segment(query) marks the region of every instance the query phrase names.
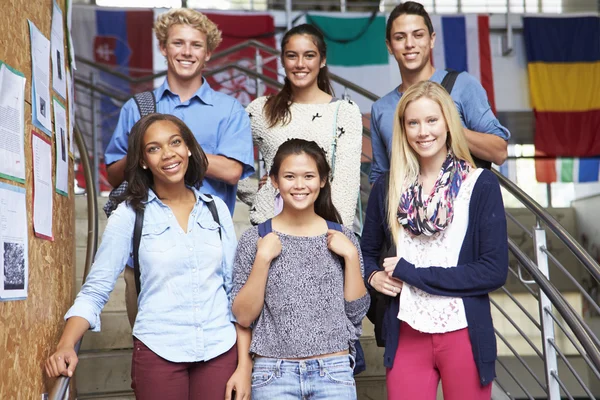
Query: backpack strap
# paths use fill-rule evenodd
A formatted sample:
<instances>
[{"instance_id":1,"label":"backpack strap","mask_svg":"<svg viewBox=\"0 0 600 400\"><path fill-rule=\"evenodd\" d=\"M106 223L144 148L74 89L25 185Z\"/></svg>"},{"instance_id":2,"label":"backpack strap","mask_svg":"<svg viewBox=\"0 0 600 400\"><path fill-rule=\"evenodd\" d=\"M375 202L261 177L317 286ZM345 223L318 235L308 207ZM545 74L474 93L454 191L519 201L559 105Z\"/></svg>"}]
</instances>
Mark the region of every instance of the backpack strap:
<instances>
[{"instance_id":1,"label":"backpack strap","mask_svg":"<svg viewBox=\"0 0 600 400\"><path fill-rule=\"evenodd\" d=\"M272 232L272 219L268 219L268 220L258 225L258 229L259 237L264 237L270 233Z\"/></svg>"},{"instance_id":2,"label":"backpack strap","mask_svg":"<svg viewBox=\"0 0 600 400\"><path fill-rule=\"evenodd\" d=\"M205 194L205 196L209 198L212 201L205 202L214 220L219 226L219 236L222 241L222 235L220 221L218 213L215 202L211 194Z\"/></svg>"},{"instance_id":3,"label":"backpack strap","mask_svg":"<svg viewBox=\"0 0 600 400\"><path fill-rule=\"evenodd\" d=\"M335 230L342 232L343 232L343 230L341 224L334 222L330 221L326 221L328 228L328 229Z\"/></svg>"},{"instance_id":4,"label":"backpack strap","mask_svg":"<svg viewBox=\"0 0 600 400\"><path fill-rule=\"evenodd\" d=\"M156 100L153 91L144 91L146 92L141 92L134 95L133 97L136 104L141 117L151 114L156 112Z\"/></svg>"},{"instance_id":5,"label":"backpack strap","mask_svg":"<svg viewBox=\"0 0 600 400\"><path fill-rule=\"evenodd\" d=\"M441 83L441 87L442 85L450 95L451 94L453 87L460 72L459 72L450 68L446 69L447 73L446 75L443 79Z\"/></svg>"},{"instance_id":6,"label":"backpack strap","mask_svg":"<svg viewBox=\"0 0 600 400\"><path fill-rule=\"evenodd\" d=\"M140 210L136 210L136 215L134 228L133 239L133 251L134 273L136 289L138 296L139 296L141 289L140 275L141 275L140 269L139 258L139 249L141 240L143 224L144 214L144 209Z\"/></svg>"}]
</instances>

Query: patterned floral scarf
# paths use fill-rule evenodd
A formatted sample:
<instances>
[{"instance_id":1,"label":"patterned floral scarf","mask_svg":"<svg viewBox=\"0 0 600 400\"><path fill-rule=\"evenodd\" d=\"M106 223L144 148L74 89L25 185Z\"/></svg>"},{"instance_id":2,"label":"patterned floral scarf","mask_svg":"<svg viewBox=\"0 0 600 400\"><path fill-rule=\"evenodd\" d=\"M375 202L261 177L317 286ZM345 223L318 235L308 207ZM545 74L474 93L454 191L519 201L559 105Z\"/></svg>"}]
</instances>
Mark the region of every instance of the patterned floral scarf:
<instances>
[{"instance_id":1,"label":"patterned floral scarf","mask_svg":"<svg viewBox=\"0 0 600 400\"><path fill-rule=\"evenodd\" d=\"M428 198L424 198L422 185L416 180L401 196L397 214L399 223L412 234L430 236L447 228L453 218L453 203L459 191L461 185L468 175L471 168L467 162L457 159L450 150L442 166L440 173Z\"/></svg>"}]
</instances>

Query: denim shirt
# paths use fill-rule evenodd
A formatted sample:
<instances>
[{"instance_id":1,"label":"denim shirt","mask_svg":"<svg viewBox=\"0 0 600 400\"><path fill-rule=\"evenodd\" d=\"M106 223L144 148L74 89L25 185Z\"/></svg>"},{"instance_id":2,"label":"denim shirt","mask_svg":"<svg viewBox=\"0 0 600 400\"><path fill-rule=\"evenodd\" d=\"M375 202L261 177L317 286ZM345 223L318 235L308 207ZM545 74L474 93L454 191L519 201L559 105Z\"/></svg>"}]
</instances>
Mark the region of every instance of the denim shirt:
<instances>
[{"instance_id":1,"label":"denim shirt","mask_svg":"<svg viewBox=\"0 0 600 400\"><path fill-rule=\"evenodd\" d=\"M141 292L138 299L139 309L132 334L161 357L173 362L193 362L210 360L228 351L236 342L235 320L229 306L229 299L232 287L232 268L237 242L230 213L224 202L216 196L211 200L195 189L196 202L189 216L187 233L181 228L171 210L150 189L145 210L143 227L139 253L141 276ZM100 331L100 313L132 252L132 242L135 219L135 211L127 204L121 203L109 219L91 270L73 305L65 315L65 319L74 316L85 318L93 331ZM220 219L222 239L220 239L218 226L204 202L215 201Z\"/></svg>"},{"instance_id":2,"label":"denim shirt","mask_svg":"<svg viewBox=\"0 0 600 400\"><path fill-rule=\"evenodd\" d=\"M189 100L182 102L179 96L171 91L166 78L162 85L153 90L156 101L156 112L174 115L183 121L190 129L206 154L219 155L241 162L243 170L240 180L250 176L254 171L254 154L249 117L242 105L233 97L212 89L206 80ZM105 152L105 163L109 165L121 159L127 155L129 133L134 124L141 118L134 99L130 99L122 107L117 125ZM223 181L207 177L203 181L202 191L219 197L224 200L233 216L236 199L237 185L231 185Z\"/></svg>"}]
</instances>

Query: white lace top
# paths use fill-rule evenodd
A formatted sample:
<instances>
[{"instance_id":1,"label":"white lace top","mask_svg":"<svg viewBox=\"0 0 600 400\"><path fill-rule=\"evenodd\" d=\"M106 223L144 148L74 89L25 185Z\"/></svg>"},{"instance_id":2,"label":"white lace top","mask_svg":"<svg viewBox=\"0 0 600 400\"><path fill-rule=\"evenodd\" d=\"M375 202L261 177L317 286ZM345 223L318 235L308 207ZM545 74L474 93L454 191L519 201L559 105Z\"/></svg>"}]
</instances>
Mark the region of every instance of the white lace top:
<instances>
[{"instance_id":1,"label":"white lace top","mask_svg":"<svg viewBox=\"0 0 600 400\"><path fill-rule=\"evenodd\" d=\"M483 169L477 169L464 181L454 202L454 217L447 229L429 237L424 235L412 236L402 227L397 245L398 251L397 255L404 258L418 268L426 268L433 266L451 268L457 265L460 251L468 227L470 199L474 185ZM463 302L461 298L432 295L408 284L404 284L400 297L399 319L409 324L412 328L425 333L441 333L459 330L468 326Z\"/></svg>"},{"instance_id":2,"label":"white lace top","mask_svg":"<svg viewBox=\"0 0 600 400\"><path fill-rule=\"evenodd\" d=\"M246 109L250 116L253 140L262 154L266 170L270 170L277 150L282 143L293 138L298 138L316 142L327 154L328 162L332 163L332 144L334 140L334 123L337 140L334 177L331 183L332 201L340 215L345 226L352 229L359 191L362 141L362 116L358 107L355 103L345 100L340 100L325 104L304 104L292 103L290 107L291 120L288 124L270 127L263 109L268 97L260 97L253 101ZM250 206L250 219L253 224L260 224L275 215L275 189L269 179L259 191L256 181L246 179L239 182L237 195L240 199ZM335 116L337 111L337 121Z\"/></svg>"}]
</instances>

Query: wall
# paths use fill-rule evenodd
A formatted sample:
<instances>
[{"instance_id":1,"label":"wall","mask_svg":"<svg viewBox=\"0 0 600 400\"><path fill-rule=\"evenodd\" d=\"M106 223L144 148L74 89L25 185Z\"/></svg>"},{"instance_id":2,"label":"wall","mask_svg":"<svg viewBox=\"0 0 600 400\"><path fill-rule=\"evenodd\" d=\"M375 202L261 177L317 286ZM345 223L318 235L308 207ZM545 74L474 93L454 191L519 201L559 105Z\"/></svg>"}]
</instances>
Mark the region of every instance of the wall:
<instances>
[{"instance_id":1,"label":"wall","mask_svg":"<svg viewBox=\"0 0 600 400\"><path fill-rule=\"evenodd\" d=\"M32 162L31 139L31 85L30 37L27 19L31 20L46 37L50 39L52 0L3 0L0 16L0 60L22 72L27 80L25 91L25 126L26 192L28 221L29 263L29 287L27 300L0 302L0 390L0 400L40 399L43 392L47 392L51 381L44 377L43 363L56 344L63 326L62 318L73 297L72 293L74 261L73 172L72 161L69 166L69 198L54 193L53 204L54 226L54 242L33 237L32 220ZM64 12L64 1L59 0L61 8ZM55 157L53 153L53 171Z\"/></svg>"}]
</instances>

